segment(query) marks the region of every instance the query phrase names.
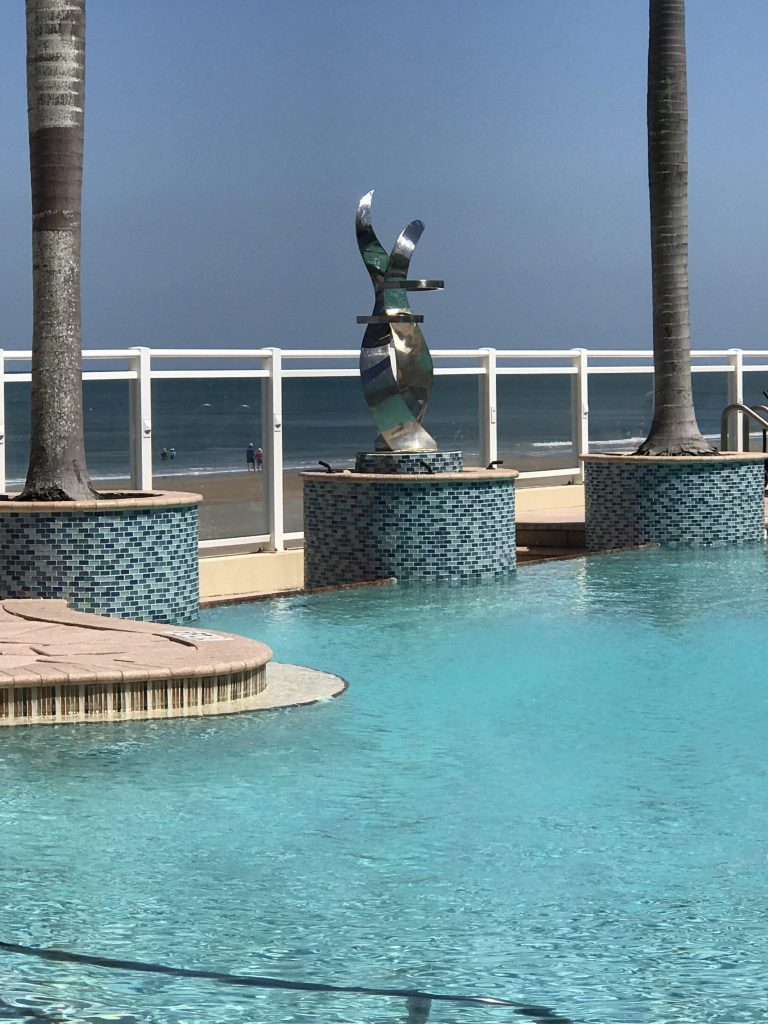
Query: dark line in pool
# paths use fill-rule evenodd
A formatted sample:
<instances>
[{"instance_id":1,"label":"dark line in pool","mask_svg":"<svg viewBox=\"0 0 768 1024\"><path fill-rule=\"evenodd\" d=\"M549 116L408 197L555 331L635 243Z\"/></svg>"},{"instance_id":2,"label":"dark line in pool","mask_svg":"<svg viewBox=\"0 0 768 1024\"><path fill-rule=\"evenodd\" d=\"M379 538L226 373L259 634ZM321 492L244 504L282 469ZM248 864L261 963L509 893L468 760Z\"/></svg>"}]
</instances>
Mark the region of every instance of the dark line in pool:
<instances>
[{"instance_id":1,"label":"dark line in pool","mask_svg":"<svg viewBox=\"0 0 768 1024\"><path fill-rule=\"evenodd\" d=\"M570 1018L559 1016L551 1008L492 997L437 994L414 989L398 989L376 988L293 981L265 976L237 975L220 972L173 967L166 965L80 954L56 949L48 949L0 941L0 952L29 956L50 961L81 964L108 969L202 979L229 985L326 993L352 994L406 998L417 997L434 1001L464 1003L512 1008L514 1013L536 1019L542 1024L575 1024Z\"/></svg>"}]
</instances>

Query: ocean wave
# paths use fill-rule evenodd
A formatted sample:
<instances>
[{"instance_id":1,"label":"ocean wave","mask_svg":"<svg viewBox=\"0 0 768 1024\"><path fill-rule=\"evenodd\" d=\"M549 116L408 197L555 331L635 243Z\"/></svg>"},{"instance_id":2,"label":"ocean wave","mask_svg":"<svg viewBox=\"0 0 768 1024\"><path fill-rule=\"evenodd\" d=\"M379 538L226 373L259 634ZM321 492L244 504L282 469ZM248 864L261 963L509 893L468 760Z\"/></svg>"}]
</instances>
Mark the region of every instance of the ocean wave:
<instances>
[{"instance_id":1,"label":"ocean wave","mask_svg":"<svg viewBox=\"0 0 768 1024\"><path fill-rule=\"evenodd\" d=\"M612 445L610 446L638 444L644 440L644 436L627 436L619 438L599 438L594 436L590 438L590 444L601 445ZM542 448L566 448L574 446L572 440L560 440L556 441L545 441L521 443L519 447Z\"/></svg>"},{"instance_id":2,"label":"ocean wave","mask_svg":"<svg viewBox=\"0 0 768 1024\"><path fill-rule=\"evenodd\" d=\"M590 445L598 445L615 447L617 446L638 445L645 440L645 436L633 436L614 439L608 439L590 438Z\"/></svg>"},{"instance_id":3,"label":"ocean wave","mask_svg":"<svg viewBox=\"0 0 768 1024\"><path fill-rule=\"evenodd\" d=\"M617 446L636 445L641 443L645 438L641 436L630 436L632 437L612 438L607 439L590 437L590 445L594 445L609 446L613 447ZM545 449L568 448L573 447L573 442L569 440L565 441L550 441L530 442L526 445L521 443L520 448L529 447L535 449Z\"/></svg>"}]
</instances>

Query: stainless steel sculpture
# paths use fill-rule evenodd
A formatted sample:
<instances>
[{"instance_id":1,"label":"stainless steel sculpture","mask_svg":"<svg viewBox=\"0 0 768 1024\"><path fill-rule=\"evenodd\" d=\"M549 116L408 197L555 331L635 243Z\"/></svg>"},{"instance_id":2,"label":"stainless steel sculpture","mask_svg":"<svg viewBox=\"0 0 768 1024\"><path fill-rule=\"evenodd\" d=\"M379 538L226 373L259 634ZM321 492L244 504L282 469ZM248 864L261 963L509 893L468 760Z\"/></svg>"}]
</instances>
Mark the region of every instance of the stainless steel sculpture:
<instances>
[{"instance_id":1,"label":"stainless steel sculpture","mask_svg":"<svg viewBox=\"0 0 768 1024\"><path fill-rule=\"evenodd\" d=\"M412 451L437 451L437 444L421 424L432 387L433 365L430 353L418 324L423 322L423 316L411 313L407 292L442 289L443 281L407 279L410 258L425 227L420 220L411 221L399 236L390 254L386 253L376 236L371 224L372 190L359 201L356 218L356 233L359 250L374 286L375 300L372 316L357 318L357 322L367 325L361 348L360 369L364 394L379 434L375 450Z\"/></svg>"}]
</instances>

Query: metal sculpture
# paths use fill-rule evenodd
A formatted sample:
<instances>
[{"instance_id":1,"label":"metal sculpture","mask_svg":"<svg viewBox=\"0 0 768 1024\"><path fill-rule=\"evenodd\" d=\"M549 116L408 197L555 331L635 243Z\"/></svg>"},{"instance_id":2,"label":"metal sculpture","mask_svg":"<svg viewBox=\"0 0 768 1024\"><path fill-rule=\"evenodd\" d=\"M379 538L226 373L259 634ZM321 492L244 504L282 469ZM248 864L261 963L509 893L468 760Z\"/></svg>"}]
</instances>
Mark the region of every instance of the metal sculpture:
<instances>
[{"instance_id":1,"label":"metal sculpture","mask_svg":"<svg viewBox=\"0 0 768 1024\"><path fill-rule=\"evenodd\" d=\"M411 221L399 236L390 254L386 253L376 236L371 224L372 190L359 201L356 218L356 233L359 250L374 286L375 300L372 316L357 317L358 323L367 325L361 348L360 369L364 394L379 435L376 442L376 451L437 451L437 444L421 424L432 388L433 364L429 350L418 324L423 322L423 316L411 313L407 292L443 289L443 281L407 279L407 274L411 257L425 226L420 220Z\"/></svg>"}]
</instances>

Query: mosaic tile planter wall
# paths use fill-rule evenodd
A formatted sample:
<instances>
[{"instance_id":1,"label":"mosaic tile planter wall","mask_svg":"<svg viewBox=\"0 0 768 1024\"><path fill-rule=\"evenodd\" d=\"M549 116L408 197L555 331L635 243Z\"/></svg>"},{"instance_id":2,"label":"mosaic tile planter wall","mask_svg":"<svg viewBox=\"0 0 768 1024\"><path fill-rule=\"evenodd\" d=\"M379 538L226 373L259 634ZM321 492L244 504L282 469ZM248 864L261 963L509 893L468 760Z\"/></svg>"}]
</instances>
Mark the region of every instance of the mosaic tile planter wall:
<instances>
[{"instance_id":1,"label":"mosaic tile planter wall","mask_svg":"<svg viewBox=\"0 0 768 1024\"><path fill-rule=\"evenodd\" d=\"M391 577L410 582L454 582L497 578L515 569L515 471L468 470L461 472L434 474L341 473L304 475L305 585L308 589Z\"/></svg>"},{"instance_id":2,"label":"mosaic tile planter wall","mask_svg":"<svg viewBox=\"0 0 768 1024\"><path fill-rule=\"evenodd\" d=\"M400 474L413 473L420 474L432 472L461 472L463 468L463 454L459 451L452 452L392 452L358 453L356 457L355 472L364 473L377 473Z\"/></svg>"},{"instance_id":3,"label":"mosaic tile planter wall","mask_svg":"<svg viewBox=\"0 0 768 1024\"><path fill-rule=\"evenodd\" d=\"M623 547L655 542L670 546L717 546L762 541L765 533L764 490L764 455L733 455L709 457L585 456L586 546L592 550Z\"/></svg>"},{"instance_id":4,"label":"mosaic tile planter wall","mask_svg":"<svg viewBox=\"0 0 768 1024\"><path fill-rule=\"evenodd\" d=\"M197 506L201 496L180 492L158 492L151 495L86 502L0 502L0 598L61 598L74 609L119 617L181 623L198 617L199 586Z\"/></svg>"}]
</instances>

